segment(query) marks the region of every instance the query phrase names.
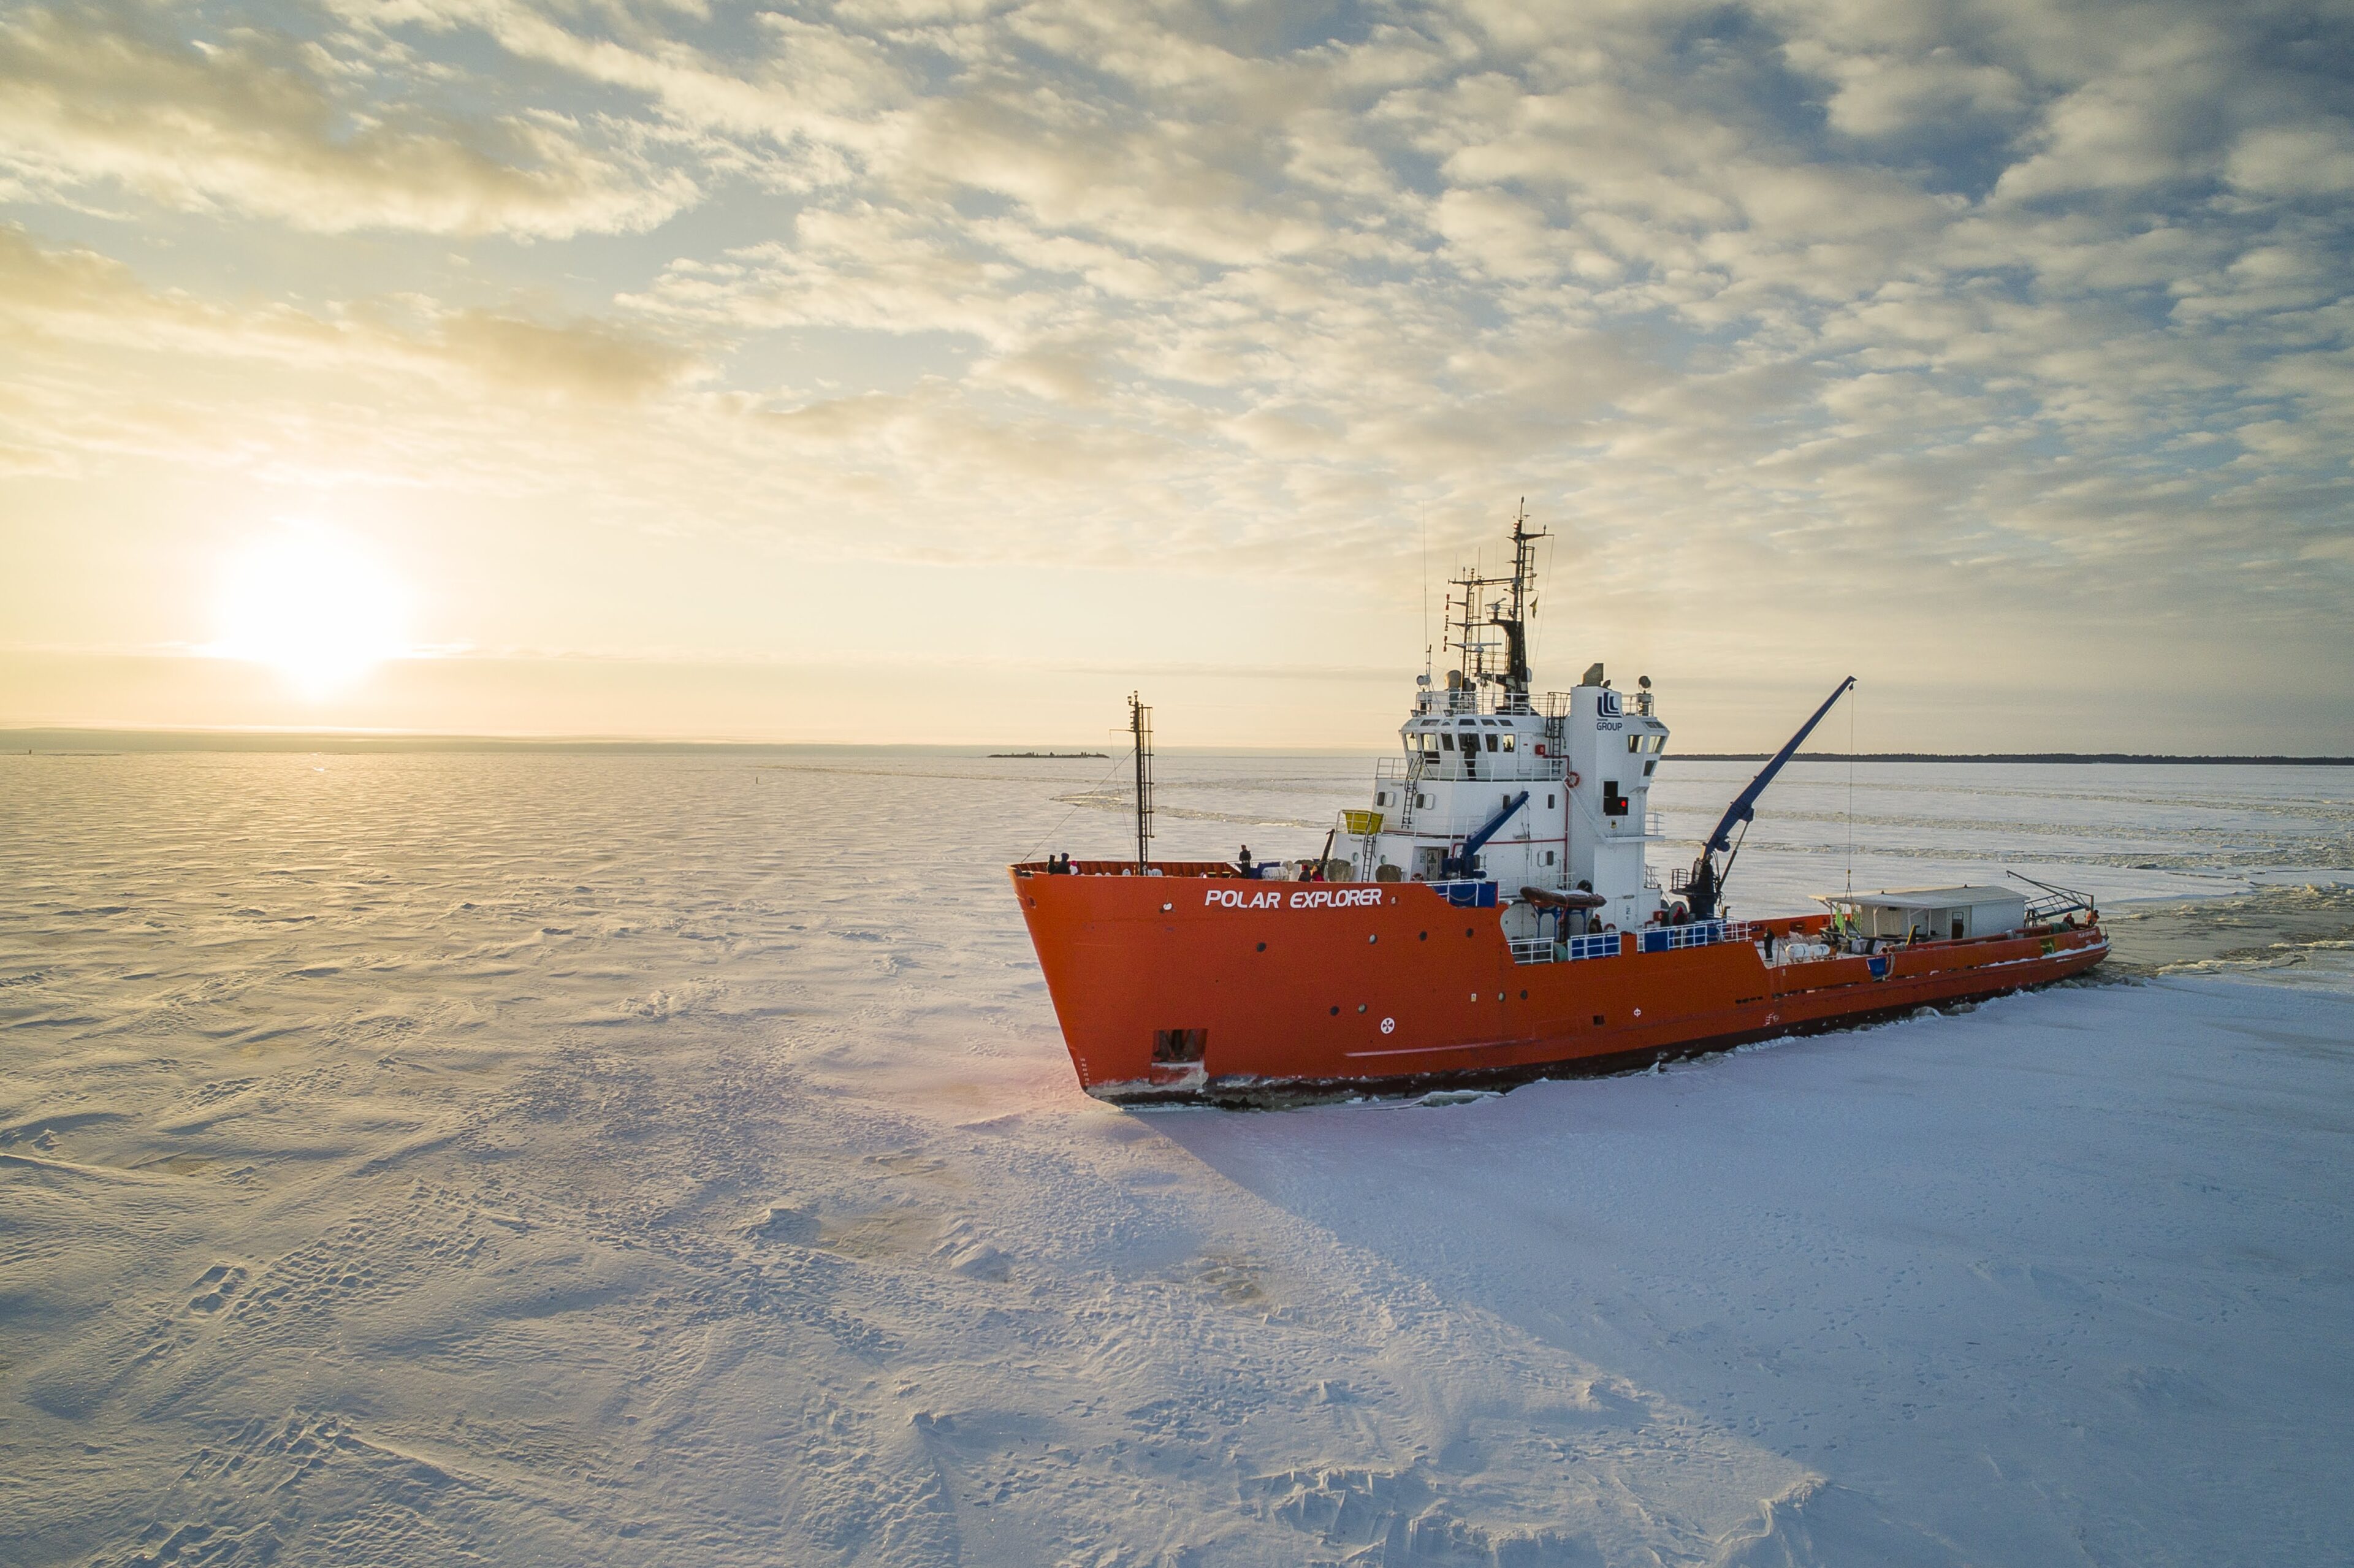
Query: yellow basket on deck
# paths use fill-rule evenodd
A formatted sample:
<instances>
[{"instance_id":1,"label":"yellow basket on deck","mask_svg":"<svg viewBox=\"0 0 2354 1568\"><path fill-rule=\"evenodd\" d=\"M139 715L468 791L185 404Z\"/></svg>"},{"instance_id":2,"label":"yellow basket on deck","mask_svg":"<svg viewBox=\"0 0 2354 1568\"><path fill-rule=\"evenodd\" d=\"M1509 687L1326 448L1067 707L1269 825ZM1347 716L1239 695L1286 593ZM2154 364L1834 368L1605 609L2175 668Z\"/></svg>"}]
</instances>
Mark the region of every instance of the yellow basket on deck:
<instances>
[{"instance_id":1,"label":"yellow basket on deck","mask_svg":"<svg viewBox=\"0 0 2354 1568\"><path fill-rule=\"evenodd\" d=\"M1377 810L1345 810L1341 814L1346 832L1357 836L1367 836L1380 832L1383 821L1383 813Z\"/></svg>"}]
</instances>

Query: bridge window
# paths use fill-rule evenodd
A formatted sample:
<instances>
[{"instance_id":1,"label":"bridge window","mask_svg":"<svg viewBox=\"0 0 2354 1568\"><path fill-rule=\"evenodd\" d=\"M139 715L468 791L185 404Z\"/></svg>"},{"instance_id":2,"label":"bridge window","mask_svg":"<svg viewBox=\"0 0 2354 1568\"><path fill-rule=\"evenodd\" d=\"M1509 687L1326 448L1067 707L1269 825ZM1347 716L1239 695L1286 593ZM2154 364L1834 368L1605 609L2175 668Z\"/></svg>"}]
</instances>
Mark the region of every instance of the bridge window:
<instances>
[{"instance_id":1,"label":"bridge window","mask_svg":"<svg viewBox=\"0 0 2354 1568\"><path fill-rule=\"evenodd\" d=\"M1499 750L1499 736L1495 734L1491 733L1486 736L1486 748L1490 754Z\"/></svg>"},{"instance_id":2,"label":"bridge window","mask_svg":"<svg viewBox=\"0 0 2354 1568\"><path fill-rule=\"evenodd\" d=\"M1508 731L1502 736L1502 750L1512 753L1516 748L1516 735Z\"/></svg>"},{"instance_id":3,"label":"bridge window","mask_svg":"<svg viewBox=\"0 0 2354 1568\"><path fill-rule=\"evenodd\" d=\"M1455 749L1455 740L1452 732L1447 732L1440 735L1440 743L1443 749L1450 751Z\"/></svg>"}]
</instances>

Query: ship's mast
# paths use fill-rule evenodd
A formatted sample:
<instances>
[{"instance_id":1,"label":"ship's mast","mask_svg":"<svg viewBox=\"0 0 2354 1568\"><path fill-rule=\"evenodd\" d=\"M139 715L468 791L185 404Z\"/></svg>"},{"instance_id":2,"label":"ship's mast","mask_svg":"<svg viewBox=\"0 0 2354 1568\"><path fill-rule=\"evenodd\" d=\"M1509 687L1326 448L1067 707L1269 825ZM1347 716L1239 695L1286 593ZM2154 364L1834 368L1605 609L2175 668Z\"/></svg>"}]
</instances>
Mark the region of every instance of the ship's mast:
<instances>
[{"instance_id":1,"label":"ship's mast","mask_svg":"<svg viewBox=\"0 0 2354 1568\"><path fill-rule=\"evenodd\" d=\"M1510 576L1487 577L1477 567L1452 581L1457 591L1447 600L1450 625L1448 644L1463 652L1465 683L1474 689L1480 683L1499 684L1506 694L1500 705L1508 710L1524 708L1532 676L1527 653L1527 627L1535 599L1535 545L1548 534L1528 531L1525 501L1522 497L1511 536L1515 551ZM1490 626L1503 631L1501 670L1493 667L1499 645L1481 635ZM1490 598L1492 589L1503 589L1502 595Z\"/></svg>"},{"instance_id":2,"label":"ship's mast","mask_svg":"<svg viewBox=\"0 0 2354 1568\"><path fill-rule=\"evenodd\" d=\"M1150 841L1152 833L1152 767L1150 708L1140 704L1140 694L1130 693L1131 727L1135 764L1135 802L1137 842L1137 874L1141 876L1149 871Z\"/></svg>"}]
</instances>

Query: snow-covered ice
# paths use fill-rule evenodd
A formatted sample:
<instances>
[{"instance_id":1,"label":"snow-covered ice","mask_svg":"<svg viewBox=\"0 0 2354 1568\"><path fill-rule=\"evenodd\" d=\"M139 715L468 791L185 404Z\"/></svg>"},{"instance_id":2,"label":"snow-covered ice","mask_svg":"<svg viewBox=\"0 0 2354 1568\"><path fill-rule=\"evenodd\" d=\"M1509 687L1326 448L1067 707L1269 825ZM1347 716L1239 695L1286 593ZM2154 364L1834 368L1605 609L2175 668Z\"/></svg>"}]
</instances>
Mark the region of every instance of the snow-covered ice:
<instances>
[{"instance_id":1,"label":"snow-covered ice","mask_svg":"<svg viewBox=\"0 0 2354 1568\"><path fill-rule=\"evenodd\" d=\"M23 1563L1290 1564L2317 1563L2354 1540L2354 778L2328 769L1865 768L1854 782L1855 885L1990 879L2004 865L2095 888L2111 905L2124 977L1610 1079L1262 1114L1114 1111L1077 1095L1001 868L1034 849L1115 850L1124 827L1109 765L878 753L5 757L0 771L0 1562ZM1166 853L1306 849L1362 790L1363 762L1175 756L1163 758ZM1847 769L1808 764L1770 797L1742 866L1748 909L1789 908L1850 874ZM1753 768L1682 763L1659 802L1688 836Z\"/></svg>"}]
</instances>

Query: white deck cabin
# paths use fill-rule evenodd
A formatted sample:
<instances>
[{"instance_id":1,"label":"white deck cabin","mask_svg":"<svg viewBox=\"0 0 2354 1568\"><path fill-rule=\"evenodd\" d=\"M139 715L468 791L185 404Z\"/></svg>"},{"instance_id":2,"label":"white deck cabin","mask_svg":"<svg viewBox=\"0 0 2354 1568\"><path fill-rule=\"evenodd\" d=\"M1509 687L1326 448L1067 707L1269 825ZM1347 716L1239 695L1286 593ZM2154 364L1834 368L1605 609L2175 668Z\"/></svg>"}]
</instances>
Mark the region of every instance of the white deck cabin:
<instances>
[{"instance_id":1,"label":"white deck cabin","mask_svg":"<svg viewBox=\"0 0 2354 1568\"><path fill-rule=\"evenodd\" d=\"M1848 918L1856 935L1866 938L1956 940L2005 934L2025 927L2029 903L2024 893L2002 887L1963 885L1947 887L1819 895L1819 900Z\"/></svg>"}]
</instances>

